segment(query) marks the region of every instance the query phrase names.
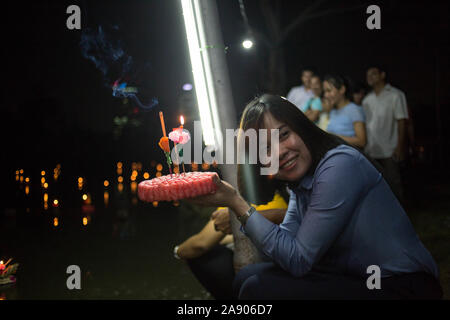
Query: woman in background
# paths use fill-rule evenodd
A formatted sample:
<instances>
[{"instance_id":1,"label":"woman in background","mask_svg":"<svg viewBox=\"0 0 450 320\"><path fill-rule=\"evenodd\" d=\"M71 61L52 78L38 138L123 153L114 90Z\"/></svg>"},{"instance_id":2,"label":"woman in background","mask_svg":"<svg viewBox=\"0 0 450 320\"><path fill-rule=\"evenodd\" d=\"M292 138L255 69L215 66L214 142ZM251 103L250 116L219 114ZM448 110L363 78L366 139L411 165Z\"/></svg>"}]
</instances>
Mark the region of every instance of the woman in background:
<instances>
[{"instance_id":1,"label":"woman in background","mask_svg":"<svg viewBox=\"0 0 450 320\"><path fill-rule=\"evenodd\" d=\"M363 110L351 101L353 97L352 96L349 83L344 77L336 75L327 75L324 79L323 85L325 98L329 101L333 108L330 112L329 122L327 127L327 131L340 137L348 143L358 148L363 149L366 144L366 137L365 118Z\"/></svg>"}]
</instances>

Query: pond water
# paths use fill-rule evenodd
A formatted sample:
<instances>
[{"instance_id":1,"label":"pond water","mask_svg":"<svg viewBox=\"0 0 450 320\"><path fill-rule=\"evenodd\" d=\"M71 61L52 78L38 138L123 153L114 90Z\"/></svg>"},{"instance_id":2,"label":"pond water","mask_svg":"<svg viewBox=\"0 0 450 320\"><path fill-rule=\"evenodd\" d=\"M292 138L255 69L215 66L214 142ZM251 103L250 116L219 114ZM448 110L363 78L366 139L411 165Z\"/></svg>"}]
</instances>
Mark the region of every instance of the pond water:
<instances>
[{"instance_id":1,"label":"pond water","mask_svg":"<svg viewBox=\"0 0 450 320\"><path fill-rule=\"evenodd\" d=\"M209 218L210 209L193 207L183 202L178 204L170 202L154 204L144 203L137 199L135 188L130 179L132 171L111 174L109 178L97 175L82 177L83 183L79 185L77 174L65 174L63 168L56 181L47 171L43 177L40 172L33 172L29 183L24 182L30 172L19 173L19 181L14 181L14 205L4 209L1 218L1 234L0 257L4 261L11 257L19 264L16 285L0 286L0 298L6 299L211 299L210 295L199 284L185 263L172 257L173 247L200 230ZM69 265L78 265L81 270L81 290L68 290L66 283L69 276L66 272ZM135 183L143 180L143 170L139 170ZM39 180L46 177L47 189ZM119 176L123 177L122 187L118 182ZM105 187L104 180L108 180L109 185ZM25 180L20 182L20 175Z\"/></svg>"}]
</instances>

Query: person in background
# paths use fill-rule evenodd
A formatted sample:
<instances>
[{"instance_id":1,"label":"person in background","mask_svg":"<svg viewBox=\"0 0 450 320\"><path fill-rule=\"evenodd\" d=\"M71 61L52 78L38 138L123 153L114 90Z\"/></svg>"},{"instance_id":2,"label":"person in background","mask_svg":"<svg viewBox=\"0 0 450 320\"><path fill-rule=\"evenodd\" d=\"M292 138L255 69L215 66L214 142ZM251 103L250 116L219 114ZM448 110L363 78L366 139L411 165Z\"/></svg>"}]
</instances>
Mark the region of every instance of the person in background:
<instances>
[{"instance_id":1,"label":"person in background","mask_svg":"<svg viewBox=\"0 0 450 320\"><path fill-rule=\"evenodd\" d=\"M362 106L362 102L367 93L367 90L365 85L361 82L354 82L351 84L352 88L352 102L359 106Z\"/></svg>"},{"instance_id":2,"label":"person in background","mask_svg":"<svg viewBox=\"0 0 450 320\"><path fill-rule=\"evenodd\" d=\"M322 107L322 111L320 114L319 119L317 124L322 130L327 131L327 128L329 123L330 113L332 109L332 106L328 99L327 100L324 96L321 100Z\"/></svg>"},{"instance_id":3,"label":"person in background","mask_svg":"<svg viewBox=\"0 0 450 320\"><path fill-rule=\"evenodd\" d=\"M311 79L314 74L313 68L309 67L303 69L301 76L302 86L296 86L291 89L287 95L287 100L291 102L299 108L301 108L308 100L314 96L314 95L311 89Z\"/></svg>"},{"instance_id":4,"label":"person in background","mask_svg":"<svg viewBox=\"0 0 450 320\"><path fill-rule=\"evenodd\" d=\"M337 75L327 75L324 79L324 92L325 98L329 101L333 108L330 112L329 122L327 128L327 132L337 135L350 144L361 149L365 147L366 143L366 139L365 118L363 110L351 101L352 96L348 80L341 76Z\"/></svg>"},{"instance_id":5,"label":"person in background","mask_svg":"<svg viewBox=\"0 0 450 320\"><path fill-rule=\"evenodd\" d=\"M362 103L364 111L366 115L367 127L367 143L365 150L367 154L378 161L383 168L386 179L392 188L394 193L400 201L404 201L402 183L399 168L399 164L404 161L406 153L406 143L408 112L405 94L400 90L392 86L386 82L386 72L384 68L379 66L373 66L368 68L367 73L367 83L373 89L364 99Z\"/></svg>"},{"instance_id":6,"label":"person in background","mask_svg":"<svg viewBox=\"0 0 450 320\"><path fill-rule=\"evenodd\" d=\"M212 213L211 218L200 232L190 237L174 249L174 257L185 260L192 272L199 281L216 300L232 299L232 284L235 275L235 271L233 265L233 235L231 234L230 215L227 207L220 207ZM279 193L275 193L273 200L264 205L251 205L266 218L276 224L280 224L283 220L287 207L287 203Z\"/></svg>"},{"instance_id":7,"label":"person in background","mask_svg":"<svg viewBox=\"0 0 450 320\"><path fill-rule=\"evenodd\" d=\"M312 75L310 82L310 87L312 92L314 96L307 100L307 102L299 109L304 112L308 119L312 121L317 124L319 119L320 114L322 110L321 96L322 94L322 85L320 77L317 75Z\"/></svg>"}]
</instances>

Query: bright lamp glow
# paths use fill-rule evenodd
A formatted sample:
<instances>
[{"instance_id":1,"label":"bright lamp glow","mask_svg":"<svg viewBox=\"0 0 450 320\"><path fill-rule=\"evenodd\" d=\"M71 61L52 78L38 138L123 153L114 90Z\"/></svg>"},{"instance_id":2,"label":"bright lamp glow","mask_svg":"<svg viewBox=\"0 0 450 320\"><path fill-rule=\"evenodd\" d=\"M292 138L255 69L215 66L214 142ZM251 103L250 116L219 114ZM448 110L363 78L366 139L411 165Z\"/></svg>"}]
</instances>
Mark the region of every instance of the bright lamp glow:
<instances>
[{"instance_id":1,"label":"bright lamp glow","mask_svg":"<svg viewBox=\"0 0 450 320\"><path fill-rule=\"evenodd\" d=\"M245 40L242 42L242 46L246 49L248 49L252 48L253 44L253 42L252 41L247 39L248 40Z\"/></svg>"},{"instance_id":2,"label":"bright lamp glow","mask_svg":"<svg viewBox=\"0 0 450 320\"><path fill-rule=\"evenodd\" d=\"M203 138L206 146L218 147L222 140L221 128L218 114L216 97L214 89L213 81L210 63L207 50L208 45L206 42L199 1L197 0L181 0L185 25L194 80L195 88L203 134Z\"/></svg>"},{"instance_id":3,"label":"bright lamp glow","mask_svg":"<svg viewBox=\"0 0 450 320\"><path fill-rule=\"evenodd\" d=\"M187 83L183 85L182 89L185 91L191 91L193 88L192 84L188 83Z\"/></svg>"}]
</instances>

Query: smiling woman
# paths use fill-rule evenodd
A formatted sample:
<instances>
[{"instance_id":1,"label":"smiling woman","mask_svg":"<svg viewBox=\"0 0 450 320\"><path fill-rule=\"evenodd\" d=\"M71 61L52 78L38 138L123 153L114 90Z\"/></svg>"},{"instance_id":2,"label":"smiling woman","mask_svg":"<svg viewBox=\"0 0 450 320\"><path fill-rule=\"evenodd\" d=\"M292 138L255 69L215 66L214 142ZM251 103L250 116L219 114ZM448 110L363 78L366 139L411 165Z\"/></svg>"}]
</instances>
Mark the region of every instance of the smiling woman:
<instances>
[{"instance_id":1,"label":"smiling woman","mask_svg":"<svg viewBox=\"0 0 450 320\"><path fill-rule=\"evenodd\" d=\"M256 174L258 165L238 165L238 175L239 189L242 194L250 194L256 192L248 189L259 185L261 190L257 190L257 193L267 193L267 198L271 199L276 189L280 189L280 185L298 180L309 171L313 171L319 162L324 156L327 151L341 144L345 144L345 141L333 135L328 134L319 128L312 122L294 105L282 97L270 95L264 95L255 99L248 104L242 115L240 126L244 131L252 128L256 130L274 128L280 130L279 135L280 139L279 160L279 172L274 176L276 179L267 180L265 176L257 175L253 176L254 181L253 186L249 186L246 182L244 178L249 176L246 172L250 171Z\"/></svg>"},{"instance_id":2,"label":"smiling woman","mask_svg":"<svg viewBox=\"0 0 450 320\"><path fill-rule=\"evenodd\" d=\"M249 103L242 114L241 129L280 129L279 156L280 169L268 183L253 175L257 170L245 171L245 164L240 167L240 181L246 180L245 184L257 194L264 189L270 189L272 181L288 185L290 190L289 206L284 219L280 225L275 224L250 208L242 196L246 191L239 185L240 193L224 181L216 180L218 188L216 194L196 198L195 203L230 207L243 226L243 230L257 248L272 261L249 265L240 270L234 281L234 296L241 299L402 299L407 298L440 299L442 295L436 263L431 255L418 238L407 215L379 171L364 155L338 137L322 131L292 104L282 97L271 95L263 95ZM374 290L368 283L374 276L367 275L375 266L378 271L377 282L381 282L381 289Z\"/></svg>"}]
</instances>

